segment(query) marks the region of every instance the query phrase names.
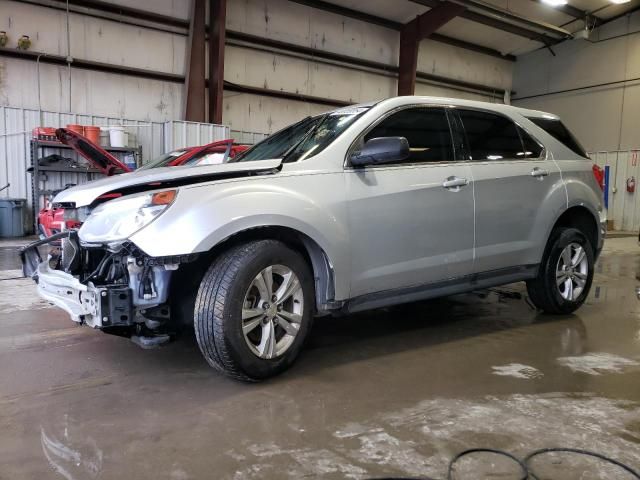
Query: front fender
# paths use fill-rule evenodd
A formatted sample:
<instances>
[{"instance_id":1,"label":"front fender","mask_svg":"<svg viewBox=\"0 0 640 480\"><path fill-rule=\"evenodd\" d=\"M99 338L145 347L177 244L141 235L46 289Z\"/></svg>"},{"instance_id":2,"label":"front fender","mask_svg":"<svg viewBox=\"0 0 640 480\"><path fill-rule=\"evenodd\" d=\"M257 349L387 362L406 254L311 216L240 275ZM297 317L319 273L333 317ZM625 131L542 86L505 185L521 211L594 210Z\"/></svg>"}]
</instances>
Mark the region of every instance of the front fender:
<instances>
[{"instance_id":1,"label":"front fender","mask_svg":"<svg viewBox=\"0 0 640 480\"><path fill-rule=\"evenodd\" d=\"M337 173L317 175L286 175L275 177L262 177L192 186L181 189L173 205L155 221L132 236L130 240L150 256L173 256L207 251L234 234L252 228L268 226L278 226L290 228L306 235L318 244L324 251L334 268L336 281L336 298L346 297L348 293L348 280L350 276L349 243L342 174Z\"/></svg>"}]
</instances>

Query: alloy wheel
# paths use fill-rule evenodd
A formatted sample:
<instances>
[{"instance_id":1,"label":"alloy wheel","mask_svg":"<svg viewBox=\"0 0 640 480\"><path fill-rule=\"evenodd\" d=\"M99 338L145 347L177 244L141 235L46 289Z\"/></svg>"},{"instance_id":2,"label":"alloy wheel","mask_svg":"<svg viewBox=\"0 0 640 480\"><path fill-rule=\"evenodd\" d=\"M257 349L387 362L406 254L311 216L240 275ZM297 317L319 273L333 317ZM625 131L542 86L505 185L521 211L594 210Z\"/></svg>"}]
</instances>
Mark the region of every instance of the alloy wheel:
<instances>
[{"instance_id":1,"label":"alloy wheel","mask_svg":"<svg viewBox=\"0 0 640 480\"><path fill-rule=\"evenodd\" d=\"M245 295L242 310L242 327L245 340L251 351L261 359L272 359L285 353L292 345L300 329L304 310L304 296L302 286L296 274L288 267L281 265L273 265L265 268L253 279Z\"/></svg>"},{"instance_id":2,"label":"alloy wheel","mask_svg":"<svg viewBox=\"0 0 640 480\"><path fill-rule=\"evenodd\" d=\"M585 251L583 247L577 243L571 243L564 248L558 260L556 271L556 282L559 293L565 300L574 301L578 299L582 293L586 284L588 276L588 259Z\"/></svg>"}]
</instances>

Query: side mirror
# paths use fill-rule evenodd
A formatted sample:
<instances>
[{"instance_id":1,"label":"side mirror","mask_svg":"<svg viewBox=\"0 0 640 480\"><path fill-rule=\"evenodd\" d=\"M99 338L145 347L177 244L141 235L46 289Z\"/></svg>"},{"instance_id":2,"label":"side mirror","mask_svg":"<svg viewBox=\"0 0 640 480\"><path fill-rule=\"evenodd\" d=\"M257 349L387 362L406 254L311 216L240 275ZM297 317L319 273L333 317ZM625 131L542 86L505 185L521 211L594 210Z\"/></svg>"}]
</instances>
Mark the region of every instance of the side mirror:
<instances>
[{"instance_id":1,"label":"side mirror","mask_svg":"<svg viewBox=\"0 0 640 480\"><path fill-rule=\"evenodd\" d=\"M368 140L364 145L362 149L353 153L350 159L352 166L359 167L396 162L404 160L409 157L410 151L408 141L403 137L380 137Z\"/></svg>"}]
</instances>

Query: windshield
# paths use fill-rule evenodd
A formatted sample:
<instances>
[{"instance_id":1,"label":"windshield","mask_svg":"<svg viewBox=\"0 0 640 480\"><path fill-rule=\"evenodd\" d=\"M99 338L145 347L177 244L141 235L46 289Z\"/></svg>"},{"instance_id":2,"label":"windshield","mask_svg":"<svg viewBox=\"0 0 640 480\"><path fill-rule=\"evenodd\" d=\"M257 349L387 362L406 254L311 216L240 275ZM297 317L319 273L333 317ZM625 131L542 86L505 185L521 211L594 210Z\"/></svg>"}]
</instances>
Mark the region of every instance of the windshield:
<instances>
[{"instance_id":1,"label":"windshield","mask_svg":"<svg viewBox=\"0 0 640 480\"><path fill-rule=\"evenodd\" d=\"M237 157L233 161L251 161L281 158L286 162L292 162L303 160L319 153L335 140L341 133L370 107L357 106L344 108L314 117L308 117L272 135Z\"/></svg>"},{"instance_id":2,"label":"windshield","mask_svg":"<svg viewBox=\"0 0 640 480\"><path fill-rule=\"evenodd\" d=\"M167 153L163 154L157 157L141 167L137 170L144 170L169 166L169 164L182 155L188 151L184 149L180 149Z\"/></svg>"}]
</instances>

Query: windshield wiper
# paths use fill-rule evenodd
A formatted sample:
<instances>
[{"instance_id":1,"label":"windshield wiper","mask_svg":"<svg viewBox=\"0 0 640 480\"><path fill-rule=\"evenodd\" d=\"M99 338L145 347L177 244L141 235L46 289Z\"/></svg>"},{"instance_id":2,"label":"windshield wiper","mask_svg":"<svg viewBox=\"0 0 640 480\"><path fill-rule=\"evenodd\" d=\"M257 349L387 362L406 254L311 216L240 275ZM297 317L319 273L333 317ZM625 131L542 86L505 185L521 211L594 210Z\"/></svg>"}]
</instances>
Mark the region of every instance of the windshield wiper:
<instances>
[{"instance_id":1,"label":"windshield wiper","mask_svg":"<svg viewBox=\"0 0 640 480\"><path fill-rule=\"evenodd\" d=\"M307 116L301 120L281 130L274 133L265 139L249 148L232 159L229 163L242 161L242 159L248 155L260 146L269 142L273 142L275 137L276 137L286 130L293 129L300 125L313 119L313 117ZM289 152L290 148L285 150L284 154L287 154ZM268 158L276 158L274 155ZM277 158L282 157L282 155L278 155ZM297 146L297 144L293 146Z\"/></svg>"},{"instance_id":2,"label":"windshield wiper","mask_svg":"<svg viewBox=\"0 0 640 480\"><path fill-rule=\"evenodd\" d=\"M301 145L317 131L329 114L330 113L325 113L318 121L315 125L308 130L303 136L300 141L297 142L292 146L283 154L282 158L282 162L286 164L286 158L297 149L297 147Z\"/></svg>"}]
</instances>

